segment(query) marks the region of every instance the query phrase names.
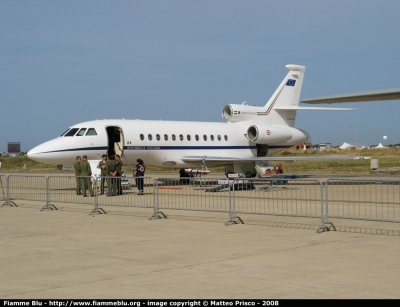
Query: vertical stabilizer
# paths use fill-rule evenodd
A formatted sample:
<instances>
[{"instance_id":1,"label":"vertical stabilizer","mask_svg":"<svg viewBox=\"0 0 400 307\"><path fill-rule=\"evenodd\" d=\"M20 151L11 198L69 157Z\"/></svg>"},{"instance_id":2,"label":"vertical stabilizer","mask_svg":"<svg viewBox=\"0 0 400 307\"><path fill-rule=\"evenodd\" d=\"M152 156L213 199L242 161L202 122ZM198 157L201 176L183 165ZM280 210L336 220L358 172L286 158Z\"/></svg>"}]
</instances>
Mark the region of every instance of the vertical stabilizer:
<instances>
[{"instance_id":1,"label":"vertical stabilizer","mask_svg":"<svg viewBox=\"0 0 400 307\"><path fill-rule=\"evenodd\" d=\"M294 125L296 114L296 110L290 110L290 107L298 106L300 96L305 72L305 66L304 66L290 64L285 67L289 69L289 72L274 93L265 106L265 112L258 112L258 115L268 117L268 124L289 126L293 127Z\"/></svg>"}]
</instances>

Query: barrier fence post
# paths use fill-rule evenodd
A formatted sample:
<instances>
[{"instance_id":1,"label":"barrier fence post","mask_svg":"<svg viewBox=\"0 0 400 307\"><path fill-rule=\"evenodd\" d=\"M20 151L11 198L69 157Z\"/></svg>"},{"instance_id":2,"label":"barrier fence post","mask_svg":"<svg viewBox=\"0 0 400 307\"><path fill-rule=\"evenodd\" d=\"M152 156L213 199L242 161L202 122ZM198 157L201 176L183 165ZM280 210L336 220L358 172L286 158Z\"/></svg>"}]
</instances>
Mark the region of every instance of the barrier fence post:
<instances>
[{"instance_id":1,"label":"barrier fence post","mask_svg":"<svg viewBox=\"0 0 400 307\"><path fill-rule=\"evenodd\" d=\"M7 176L6 179L6 195L4 196L4 190L3 192L3 196L5 197L5 203L3 203L1 207L5 206L6 205L10 205L11 207L16 206L14 207L18 207L17 204L12 201L10 201L9 196L9 176ZM2 190L3 190L3 187L2 182L1 180ZM1 174L0 176L0 181L1 179Z\"/></svg>"},{"instance_id":2,"label":"barrier fence post","mask_svg":"<svg viewBox=\"0 0 400 307\"><path fill-rule=\"evenodd\" d=\"M329 222L328 203L328 193L327 182L323 182L322 184L321 182L321 223L317 230L317 234L318 233L322 231L329 231L331 227L336 231L336 229L333 223ZM327 226L327 225L331 225L331 226ZM325 194L324 192L325 189Z\"/></svg>"},{"instance_id":3,"label":"barrier fence post","mask_svg":"<svg viewBox=\"0 0 400 307\"><path fill-rule=\"evenodd\" d=\"M228 178L229 182L229 219L225 222L225 226L229 225L230 223L237 224L239 223L244 224L243 220L238 216L236 215L235 198L235 180L229 180Z\"/></svg>"},{"instance_id":4,"label":"barrier fence post","mask_svg":"<svg viewBox=\"0 0 400 307\"><path fill-rule=\"evenodd\" d=\"M3 199L0 200L6 200L6 196L4 191L3 182L3 178L2 180L3 176L1 174L0 177L0 182L1 188Z\"/></svg>"},{"instance_id":5,"label":"barrier fence post","mask_svg":"<svg viewBox=\"0 0 400 307\"><path fill-rule=\"evenodd\" d=\"M154 192L153 199L154 207L153 205L154 210L153 214L149 217L149 220L151 220L156 217L160 219L163 217L166 219L167 217L164 213L159 211L159 207L158 190L158 179L154 179L153 188Z\"/></svg>"},{"instance_id":6,"label":"barrier fence post","mask_svg":"<svg viewBox=\"0 0 400 307\"><path fill-rule=\"evenodd\" d=\"M94 207L90 213L88 214L90 215L94 213L104 214L108 214L107 213L104 209L98 207L98 183L97 176L90 178L93 179L94 177L94 180L90 180L93 182L94 189L93 190L94 195L93 199Z\"/></svg>"},{"instance_id":7,"label":"barrier fence post","mask_svg":"<svg viewBox=\"0 0 400 307\"><path fill-rule=\"evenodd\" d=\"M46 180L46 204L42 207L40 211L43 211L44 209L59 210L52 204L50 204L50 190L49 177L47 177Z\"/></svg>"}]
</instances>

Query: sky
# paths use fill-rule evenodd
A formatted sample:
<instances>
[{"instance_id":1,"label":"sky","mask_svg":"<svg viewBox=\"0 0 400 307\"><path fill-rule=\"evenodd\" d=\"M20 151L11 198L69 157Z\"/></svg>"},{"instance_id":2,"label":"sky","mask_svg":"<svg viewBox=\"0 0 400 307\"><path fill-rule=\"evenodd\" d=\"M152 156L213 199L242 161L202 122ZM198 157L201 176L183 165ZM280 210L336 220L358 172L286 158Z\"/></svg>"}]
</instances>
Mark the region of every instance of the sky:
<instances>
[{"instance_id":1,"label":"sky","mask_svg":"<svg viewBox=\"0 0 400 307\"><path fill-rule=\"evenodd\" d=\"M0 1L0 124L0 151L7 152L7 142L21 142L21 150L26 151L57 136L76 123L92 120L109 118L204 121L225 122L220 113L225 104L265 105L287 73L286 64L295 64L307 66L300 99L400 87L398 74L400 69L400 1L322 0L254 1L216 0L190 1L180 0L158 1L106 1L102 0L30 1ZM358 108L353 111L298 111L295 126L310 132L312 144L331 143L334 147L345 142L360 145L393 144L400 143L400 100L393 101L339 104L334 106Z\"/></svg>"}]
</instances>

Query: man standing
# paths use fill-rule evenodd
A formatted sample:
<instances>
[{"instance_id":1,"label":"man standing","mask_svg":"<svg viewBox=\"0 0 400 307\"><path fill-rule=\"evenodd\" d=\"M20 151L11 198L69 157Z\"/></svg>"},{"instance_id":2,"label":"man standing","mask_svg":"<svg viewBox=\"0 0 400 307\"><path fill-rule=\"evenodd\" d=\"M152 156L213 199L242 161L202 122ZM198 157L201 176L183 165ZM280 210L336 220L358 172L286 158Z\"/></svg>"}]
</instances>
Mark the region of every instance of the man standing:
<instances>
[{"instance_id":1,"label":"man standing","mask_svg":"<svg viewBox=\"0 0 400 307\"><path fill-rule=\"evenodd\" d=\"M81 195L81 177L80 179L81 174L81 170L80 166L81 158L82 157L78 156L76 157L76 161L74 165L76 180L76 193L77 195Z\"/></svg>"},{"instance_id":2,"label":"man standing","mask_svg":"<svg viewBox=\"0 0 400 307\"><path fill-rule=\"evenodd\" d=\"M117 195L122 195L122 184L121 180L122 172L122 163L120 155L117 154L115 157L116 165L116 181L117 191Z\"/></svg>"},{"instance_id":3,"label":"man standing","mask_svg":"<svg viewBox=\"0 0 400 307\"><path fill-rule=\"evenodd\" d=\"M101 184L100 188L101 190L101 194L104 194L104 187L106 179L105 176L107 176L106 165L107 156L104 153L102 156L102 161L99 162L98 168L102 169L101 170ZM108 185L107 186L108 188Z\"/></svg>"},{"instance_id":4,"label":"man standing","mask_svg":"<svg viewBox=\"0 0 400 307\"><path fill-rule=\"evenodd\" d=\"M143 195L144 177L143 179L145 172L145 167L142 159L138 159L136 160L137 164L134 170L134 175L136 182L137 188L138 186L139 194L137 195Z\"/></svg>"},{"instance_id":5,"label":"man standing","mask_svg":"<svg viewBox=\"0 0 400 307\"><path fill-rule=\"evenodd\" d=\"M80 164L81 170L81 176L86 176L81 178L83 179L81 180L82 184L82 191L83 197L87 197L86 192L86 188L88 187L90 194L90 196L94 196L94 193L92 188L91 179L87 176L91 176L92 174L90 165L87 160L87 156L85 155L84 154L83 159Z\"/></svg>"},{"instance_id":6,"label":"man standing","mask_svg":"<svg viewBox=\"0 0 400 307\"><path fill-rule=\"evenodd\" d=\"M113 161L113 157L109 157L111 158L107 159L106 168L107 176L112 176L108 178L107 177L108 196L115 196L117 191L116 190L116 182L115 178L116 172L116 164L114 159Z\"/></svg>"}]
</instances>

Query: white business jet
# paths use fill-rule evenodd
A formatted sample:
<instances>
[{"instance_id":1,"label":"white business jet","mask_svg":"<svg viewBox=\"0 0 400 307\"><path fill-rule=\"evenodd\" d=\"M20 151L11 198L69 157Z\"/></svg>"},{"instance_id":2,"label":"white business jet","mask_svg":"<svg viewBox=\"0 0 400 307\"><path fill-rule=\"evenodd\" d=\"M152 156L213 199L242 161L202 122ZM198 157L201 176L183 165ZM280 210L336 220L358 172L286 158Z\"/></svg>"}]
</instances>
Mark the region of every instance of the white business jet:
<instances>
[{"instance_id":1,"label":"white business jet","mask_svg":"<svg viewBox=\"0 0 400 307\"><path fill-rule=\"evenodd\" d=\"M299 101L305 70L305 66L293 65L287 65L288 73L267 103L263 107L244 104L233 104L225 105L222 110L222 116L227 123L208 122L131 120L115 119L90 121L73 125L58 137L34 148L28 152L28 157L36 161L52 164L72 165L75 161L76 156L86 154L92 160L100 159L103 154L111 155L118 154L122 156L124 165L134 165L137 158L143 159L147 166L166 168L189 168L205 166L233 165L235 173L242 173L240 168L247 164L264 163L271 161L287 161L317 159L322 160L341 159L346 157L333 158L329 157L269 157L275 153L303 142L309 139L309 134L301 129L294 128L297 110L352 110L348 108L299 107Z\"/></svg>"}]
</instances>

